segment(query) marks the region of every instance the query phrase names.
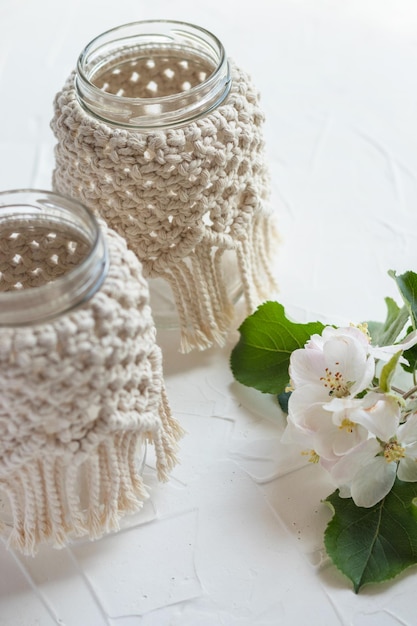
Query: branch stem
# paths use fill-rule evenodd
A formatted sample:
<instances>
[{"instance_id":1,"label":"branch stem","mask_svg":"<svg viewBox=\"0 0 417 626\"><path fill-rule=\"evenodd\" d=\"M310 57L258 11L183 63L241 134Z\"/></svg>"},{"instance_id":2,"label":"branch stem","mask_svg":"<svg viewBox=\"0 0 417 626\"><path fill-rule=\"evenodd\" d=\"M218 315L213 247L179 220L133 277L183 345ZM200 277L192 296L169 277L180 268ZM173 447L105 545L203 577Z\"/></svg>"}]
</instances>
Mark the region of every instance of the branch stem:
<instances>
[{"instance_id":1,"label":"branch stem","mask_svg":"<svg viewBox=\"0 0 417 626\"><path fill-rule=\"evenodd\" d=\"M405 400L411 396L415 393L417 392L417 385L415 385L406 392L403 395L403 399Z\"/></svg>"}]
</instances>

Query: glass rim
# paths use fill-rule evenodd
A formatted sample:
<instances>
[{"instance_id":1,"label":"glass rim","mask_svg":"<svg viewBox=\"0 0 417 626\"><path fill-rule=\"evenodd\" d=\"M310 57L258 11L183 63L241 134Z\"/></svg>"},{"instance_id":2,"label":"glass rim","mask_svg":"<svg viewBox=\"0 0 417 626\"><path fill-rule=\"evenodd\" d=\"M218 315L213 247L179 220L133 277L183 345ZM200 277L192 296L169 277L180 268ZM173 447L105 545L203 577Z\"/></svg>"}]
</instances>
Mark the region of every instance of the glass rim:
<instances>
[{"instance_id":1,"label":"glass rim","mask_svg":"<svg viewBox=\"0 0 417 626\"><path fill-rule=\"evenodd\" d=\"M13 207L19 206L28 210L19 212L20 220L32 216L37 207L42 208L41 200L48 200L59 210L67 211L73 209L78 210L91 228L92 237L88 240L89 250L80 262L61 275L39 286L0 292L0 327L28 325L47 321L71 310L89 300L100 287L106 277L109 263L107 245L98 221L93 212L83 203L59 192L34 188L20 188L0 191L0 235L3 227L3 209L9 209L12 213ZM68 292L71 287L79 287L76 295L72 300ZM61 220L61 223L71 224L70 220ZM98 258L102 260L96 268ZM37 300L41 300L39 305L34 304ZM49 310L45 310L48 305L52 305ZM16 222L20 221L18 215Z\"/></svg>"},{"instance_id":2,"label":"glass rim","mask_svg":"<svg viewBox=\"0 0 417 626\"><path fill-rule=\"evenodd\" d=\"M164 19L148 19L150 20L133 21L108 29L95 37L86 45L78 56L76 69L75 86L78 94L84 107L106 123L116 123L110 118L98 113L85 103L81 91L103 98L110 104L117 105L124 104L133 107L150 107L162 104L173 105L185 96L191 98L199 95L202 89L213 90L217 87L220 96L213 105L204 111L205 114L217 106L227 97L231 86L230 69L225 49L219 38L206 28L185 21ZM118 36L133 28L148 27L152 25L172 26L181 33L181 28L189 30L195 36L199 34L206 37L211 43L211 48L217 55L215 66L211 74L197 84L187 90L163 96L135 97L128 97L107 92L103 90L90 80L86 67L91 55L98 50L100 42L109 43L117 41ZM164 114L154 115L161 121L153 123L126 123L120 122L116 125L124 126L128 128L164 128L186 123L202 116L201 112L192 114L179 122L174 120L163 122ZM143 35L168 36L168 33L160 33L156 32L142 33ZM219 76L223 78L222 83L218 86ZM106 41L107 38L115 35L114 39ZM142 34L138 31L137 36Z\"/></svg>"}]
</instances>

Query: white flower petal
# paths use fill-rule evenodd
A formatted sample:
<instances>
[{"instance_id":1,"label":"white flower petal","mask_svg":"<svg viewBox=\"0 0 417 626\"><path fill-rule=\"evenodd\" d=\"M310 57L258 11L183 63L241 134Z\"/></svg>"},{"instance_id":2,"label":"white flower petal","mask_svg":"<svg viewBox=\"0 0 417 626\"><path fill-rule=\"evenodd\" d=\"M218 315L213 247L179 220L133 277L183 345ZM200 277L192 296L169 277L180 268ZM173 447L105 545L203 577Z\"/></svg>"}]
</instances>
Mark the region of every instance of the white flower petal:
<instances>
[{"instance_id":1,"label":"white flower petal","mask_svg":"<svg viewBox=\"0 0 417 626\"><path fill-rule=\"evenodd\" d=\"M329 423L326 427L319 430L315 435L315 451L319 454L320 458L331 463L339 459L336 454L335 456L334 449L335 435L338 434L333 424Z\"/></svg>"},{"instance_id":2,"label":"white flower petal","mask_svg":"<svg viewBox=\"0 0 417 626\"><path fill-rule=\"evenodd\" d=\"M360 399L349 396L344 398L333 398L325 404L323 404L323 409L330 412L337 414L348 411L354 409L362 407L363 401Z\"/></svg>"},{"instance_id":3,"label":"white flower petal","mask_svg":"<svg viewBox=\"0 0 417 626\"><path fill-rule=\"evenodd\" d=\"M417 459L417 441L413 441L412 443L405 443L404 447L406 452L406 456L413 459Z\"/></svg>"},{"instance_id":4,"label":"white flower petal","mask_svg":"<svg viewBox=\"0 0 417 626\"><path fill-rule=\"evenodd\" d=\"M353 425L350 429L344 428L338 428L338 432L333 437L333 451L336 456L342 456L347 454L368 438L368 433L366 429L359 425Z\"/></svg>"},{"instance_id":5,"label":"white flower petal","mask_svg":"<svg viewBox=\"0 0 417 626\"><path fill-rule=\"evenodd\" d=\"M351 493L350 486L346 485L342 485L338 487L339 491L339 497L344 498L349 498L351 497Z\"/></svg>"},{"instance_id":6,"label":"white flower petal","mask_svg":"<svg viewBox=\"0 0 417 626\"><path fill-rule=\"evenodd\" d=\"M402 348L404 350L410 349L412 347L417 344L417 330L415 330L410 333L400 342L395 346L394 344L393 348L398 348L398 347ZM395 349L394 352L395 354Z\"/></svg>"},{"instance_id":7,"label":"white flower petal","mask_svg":"<svg viewBox=\"0 0 417 626\"><path fill-rule=\"evenodd\" d=\"M401 350L406 350L412 347L417 344L417 329L405 337L403 341L393 345L380 347L378 346L371 346L369 351L375 359L379 359L384 361L388 361L391 357L394 354ZM400 360L405 361L405 358Z\"/></svg>"},{"instance_id":8,"label":"white flower petal","mask_svg":"<svg viewBox=\"0 0 417 626\"><path fill-rule=\"evenodd\" d=\"M374 392L369 392L362 400L362 405L358 408L351 411L350 417L353 422L360 424L369 430L368 431L383 441L388 442L396 433L399 425L400 417L400 408L398 402L394 397Z\"/></svg>"},{"instance_id":9,"label":"white flower petal","mask_svg":"<svg viewBox=\"0 0 417 626\"><path fill-rule=\"evenodd\" d=\"M288 402L288 414L296 416L300 416L299 419L302 420L305 412L309 410L312 406L316 406L318 409L323 410L323 403L329 399L326 391L323 387L319 387L315 385L304 385L294 390L290 396Z\"/></svg>"},{"instance_id":10,"label":"white flower petal","mask_svg":"<svg viewBox=\"0 0 417 626\"><path fill-rule=\"evenodd\" d=\"M331 471L331 475L336 484L341 485L351 483L358 471L375 457L382 449L380 445L376 439L372 438L364 441L340 459L333 467Z\"/></svg>"},{"instance_id":11,"label":"white flower petal","mask_svg":"<svg viewBox=\"0 0 417 626\"><path fill-rule=\"evenodd\" d=\"M407 482L417 482L417 461L415 458L407 457L400 460L397 473L400 480Z\"/></svg>"},{"instance_id":12,"label":"white flower petal","mask_svg":"<svg viewBox=\"0 0 417 626\"><path fill-rule=\"evenodd\" d=\"M295 388L303 385L312 384L321 385L320 380L321 372L323 372L325 367L323 354L321 350L298 349L293 351L290 358L289 373L292 384Z\"/></svg>"},{"instance_id":13,"label":"white flower petal","mask_svg":"<svg viewBox=\"0 0 417 626\"><path fill-rule=\"evenodd\" d=\"M318 334L313 334L305 345L306 350L307 349L314 349L322 351L324 340L322 336Z\"/></svg>"},{"instance_id":14,"label":"white flower petal","mask_svg":"<svg viewBox=\"0 0 417 626\"><path fill-rule=\"evenodd\" d=\"M373 506L383 499L389 492L394 484L397 468L397 464L393 462L389 463L383 457L377 456L368 463L356 474L354 479L351 484L351 497L357 506L369 508Z\"/></svg>"},{"instance_id":15,"label":"white flower petal","mask_svg":"<svg viewBox=\"0 0 417 626\"><path fill-rule=\"evenodd\" d=\"M350 337L342 336L331 339L324 344L323 349L326 365L333 374L341 374L344 383L350 385L350 392L354 395L369 385L372 380L374 371L374 363L372 358L368 359L365 347Z\"/></svg>"},{"instance_id":16,"label":"white flower petal","mask_svg":"<svg viewBox=\"0 0 417 626\"><path fill-rule=\"evenodd\" d=\"M368 336L358 328L355 326L351 326L341 327L335 328L330 326L326 326L322 332L322 337L326 340L336 336L341 337L347 337L352 338L356 341L361 344L365 347L369 347L369 336Z\"/></svg>"},{"instance_id":17,"label":"white flower petal","mask_svg":"<svg viewBox=\"0 0 417 626\"><path fill-rule=\"evenodd\" d=\"M281 442L287 444L293 444L301 446L303 448L311 449L313 446L312 444L314 433L302 427L295 423L288 417L286 428L285 428L281 437Z\"/></svg>"},{"instance_id":18,"label":"white flower petal","mask_svg":"<svg viewBox=\"0 0 417 626\"><path fill-rule=\"evenodd\" d=\"M375 375L375 361L372 356L368 356L365 362L362 373L362 377L357 379L356 384L352 387L351 391L352 395L356 395L370 386Z\"/></svg>"},{"instance_id":19,"label":"white flower petal","mask_svg":"<svg viewBox=\"0 0 417 626\"><path fill-rule=\"evenodd\" d=\"M338 397L354 395L364 390L372 381L375 370L375 361L368 353L368 339L361 331L353 327L336 329L327 326L321 336L313 335L304 348L295 350L290 357L289 375L294 389L308 385L316 385L324 388L330 397L334 395Z\"/></svg>"},{"instance_id":20,"label":"white flower petal","mask_svg":"<svg viewBox=\"0 0 417 626\"><path fill-rule=\"evenodd\" d=\"M407 421L398 428L398 439L402 445L407 444L412 444L417 442L417 414L413 414L408 417Z\"/></svg>"}]
</instances>

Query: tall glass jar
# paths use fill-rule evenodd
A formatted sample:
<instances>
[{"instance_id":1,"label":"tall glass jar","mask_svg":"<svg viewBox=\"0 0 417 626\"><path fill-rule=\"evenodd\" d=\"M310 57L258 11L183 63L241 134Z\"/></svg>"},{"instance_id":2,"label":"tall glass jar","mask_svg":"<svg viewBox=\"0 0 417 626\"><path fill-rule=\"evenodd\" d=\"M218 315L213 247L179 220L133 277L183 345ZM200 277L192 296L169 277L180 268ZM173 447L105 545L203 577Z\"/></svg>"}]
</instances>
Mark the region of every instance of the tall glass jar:
<instances>
[{"instance_id":1,"label":"tall glass jar","mask_svg":"<svg viewBox=\"0 0 417 626\"><path fill-rule=\"evenodd\" d=\"M59 194L38 190L15 190L0 193L0 528L13 546L32 555L44 541L63 546L75 536L86 535L93 539L118 528L119 520L125 513L139 510L147 494L141 475L148 441L155 444L159 479L166 480L169 469L175 464L174 452L181 430L170 414L163 383L161 352L155 341L155 329L149 304L148 284L142 276L140 263L121 237L101 222L82 204Z\"/></svg>"},{"instance_id":2,"label":"tall glass jar","mask_svg":"<svg viewBox=\"0 0 417 626\"><path fill-rule=\"evenodd\" d=\"M84 201L122 235L143 264L145 276L150 280L151 302L157 326L168 328L181 327L183 350L222 344L233 322L236 302L243 294L248 310L254 309L274 281L270 269L272 222L264 203L268 195L268 175L263 157L262 112L259 107L258 96L248 76L227 58L223 45L216 36L201 27L177 21L157 20L127 24L103 33L90 42L81 53L75 70L56 99L52 127L57 138L54 187Z\"/></svg>"}]
</instances>

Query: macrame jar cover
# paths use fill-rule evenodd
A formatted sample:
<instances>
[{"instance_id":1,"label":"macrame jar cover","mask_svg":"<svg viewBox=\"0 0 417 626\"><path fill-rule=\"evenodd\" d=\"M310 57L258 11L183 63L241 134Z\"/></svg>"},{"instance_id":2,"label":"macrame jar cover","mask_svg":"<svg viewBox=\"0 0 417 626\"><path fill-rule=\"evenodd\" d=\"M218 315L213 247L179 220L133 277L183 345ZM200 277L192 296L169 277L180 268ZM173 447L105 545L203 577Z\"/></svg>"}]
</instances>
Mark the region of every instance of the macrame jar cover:
<instances>
[{"instance_id":1,"label":"macrame jar cover","mask_svg":"<svg viewBox=\"0 0 417 626\"><path fill-rule=\"evenodd\" d=\"M50 541L57 547L64 546L72 537L86 535L93 539L118 528L120 517L127 512L138 510L148 494L136 463L137 447L143 439L155 446L158 477L164 481L176 461L175 452L181 429L170 413L162 376L161 352L155 341L155 329L149 305L148 286L142 275L140 263L119 235L102 224L106 234L110 260L107 276L99 290L83 305L43 323L0 326L0 490L8 496L12 517L11 524L1 523L1 530L9 539L9 544L27 554L34 554L41 543ZM62 275L80 262L86 252L82 240L75 241L41 226L19 230L2 228L0 232L0 292L38 287ZM81 502L79 491L81 478L85 481L86 501Z\"/></svg>"},{"instance_id":2,"label":"macrame jar cover","mask_svg":"<svg viewBox=\"0 0 417 626\"><path fill-rule=\"evenodd\" d=\"M54 188L81 200L98 213L118 232L125 237L128 244L142 262L145 277L166 279L172 289L182 332L181 350L203 349L215 344L222 345L233 324L235 312L228 288L230 278L222 265L224 251L234 251L247 314L276 288L270 262L276 242L275 220L268 207L269 180L265 162L262 129L264 117L259 105L259 97L247 74L231 63L231 88L227 97L215 110L177 127L151 130L119 127L101 120L83 107L77 94L74 72L56 98L51 126L58 141L55 151L56 164L53 179ZM103 73L97 80L98 86L113 94L123 93L122 99L182 92L184 83L193 88L201 75L201 65L195 69L192 58L174 65L149 51L147 59L121 65L121 71Z\"/></svg>"}]
</instances>

